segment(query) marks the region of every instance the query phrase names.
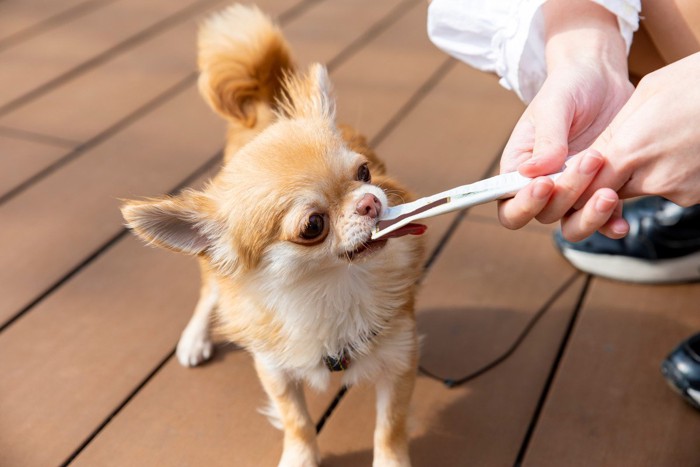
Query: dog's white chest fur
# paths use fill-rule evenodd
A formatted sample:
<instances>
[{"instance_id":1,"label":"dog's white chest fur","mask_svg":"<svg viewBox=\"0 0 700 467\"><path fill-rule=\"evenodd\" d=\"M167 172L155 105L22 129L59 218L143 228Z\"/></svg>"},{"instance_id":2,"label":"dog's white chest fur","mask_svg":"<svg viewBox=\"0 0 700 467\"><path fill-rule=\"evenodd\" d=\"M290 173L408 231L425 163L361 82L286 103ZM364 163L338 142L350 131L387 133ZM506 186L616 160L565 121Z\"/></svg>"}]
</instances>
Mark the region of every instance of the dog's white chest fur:
<instances>
[{"instance_id":1,"label":"dog's white chest fur","mask_svg":"<svg viewBox=\"0 0 700 467\"><path fill-rule=\"evenodd\" d=\"M247 280L244 289L250 299L271 312L282 335L281 344L271 353L262 348L251 349L267 366L289 372L317 387L324 387L329 379L329 372L323 362L324 357L347 355L353 363L344 376L348 383L369 377L387 367L404 368L405 354L412 346L413 328L410 318L401 315L400 310L406 306L407 292L416 278L397 272L409 268L409 264L394 264L393 257L404 258L409 255L394 255L392 250L406 248L399 240L378 254L390 256L381 261L322 268L312 271L286 261L284 251L275 251L275 259Z\"/></svg>"}]
</instances>

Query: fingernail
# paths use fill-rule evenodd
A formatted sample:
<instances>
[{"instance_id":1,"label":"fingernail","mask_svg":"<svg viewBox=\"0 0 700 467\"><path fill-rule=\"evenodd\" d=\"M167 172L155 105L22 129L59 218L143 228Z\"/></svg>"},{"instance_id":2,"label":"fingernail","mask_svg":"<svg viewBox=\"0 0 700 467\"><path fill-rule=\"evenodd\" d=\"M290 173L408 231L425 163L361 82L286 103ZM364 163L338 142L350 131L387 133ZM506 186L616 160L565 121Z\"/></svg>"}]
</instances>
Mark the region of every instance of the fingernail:
<instances>
[{"instance_id":1,"label":"fingernail","mask_svg":"<svg viewBox=\"0 0 700 467\"><path fill-rule=\"evenodd\" d=\"M579 166L579 172L585 175L590 175L596 172L601 166L603 162L603 158L596 154L586 153L583 158Z\"/></svg>"},{"instance_id":2,"label":"fingernail","mask_svg":"<svg viewBox=\"0 0 700 467\"><path fill-rule=\"evenodd\" d=\"M612 231L616 234L619 235L626 235L629 231L629 226L627 222L622 219L618 219L620 220L614 222L611 226Z\"/></svg>"},{"instance_id":3,"label":"fingernail","mask_svg":"<svg viewBox=\"0 0 700 467\"><path fill-rule=\"evenodd\" d=\"M552 190L553 186L552 184L545 181L536 181L532 190L533 197L541 200L547 198L550 194Z\"/></svg>"},{"instance_id":4,"label":"fingernail","mask_svg":"<svg viewBox=\"0 0 700 467\"><path fill-rule=\"evenodd\" d=\"M608 211L614 208L617 201L617 199L608 198L604 196L600 196L596 201L595 205L595 209L599 212L603 213Z\"/></svg>"}]
</instances>

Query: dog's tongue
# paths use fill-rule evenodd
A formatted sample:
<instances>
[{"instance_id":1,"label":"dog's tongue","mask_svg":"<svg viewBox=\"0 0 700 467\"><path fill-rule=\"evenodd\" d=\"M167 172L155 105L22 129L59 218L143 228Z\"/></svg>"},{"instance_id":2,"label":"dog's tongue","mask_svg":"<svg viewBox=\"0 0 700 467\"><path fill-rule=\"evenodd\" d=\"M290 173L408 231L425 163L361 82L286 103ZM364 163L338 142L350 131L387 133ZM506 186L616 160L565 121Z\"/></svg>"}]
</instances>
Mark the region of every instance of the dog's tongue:
<instances>
[{"instance_id":1,"label":"dog's tongue","mask_svg":"<svg viewBox=\"0 0 700 467\"><path fill-rule=\"evenodd\" d=\"M381 239L395 238L407 235L421 235L426 232L427 226L422 224L414 223L410 223L401 227L394 231L380 237Z\"/></svg>"}]
</instances>

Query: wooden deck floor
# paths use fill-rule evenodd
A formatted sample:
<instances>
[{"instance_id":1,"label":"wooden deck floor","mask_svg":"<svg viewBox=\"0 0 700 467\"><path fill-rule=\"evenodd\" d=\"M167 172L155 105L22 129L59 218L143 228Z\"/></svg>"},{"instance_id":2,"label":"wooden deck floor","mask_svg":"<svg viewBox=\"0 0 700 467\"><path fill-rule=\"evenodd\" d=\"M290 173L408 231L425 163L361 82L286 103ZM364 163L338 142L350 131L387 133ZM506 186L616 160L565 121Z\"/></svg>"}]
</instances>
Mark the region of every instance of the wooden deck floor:
<instances>
[{"instance_id":1,"label":"wooden deck floor","mask_svg":"<svg viewBox=\"0 0 700 467\"><path fill-rule=\"evenodd\" d=\"M274 466L281 451L281 437L256 410L265 400L247 353L221 344L213 361L197 369L181 368L172 354L197 297L197 269L187 258L144 247L124 230L118 209L120 198L156 195L203 182L218 167L224 127L199 98L195 86L195 29L201 15L228 4L219 0L0 0L0 361L0 466ZM700 329L700 285L634 286L597 279L577 273L554 251L550 228L534 225L513 233L499 226L492 205L433 220L430 226L431 255L418 305L419 328L424 337L421 367L439 377L456 379L472 373L504 355L531 322L535 325L506 360L452 390L422 373L415 392L412 456L416 466L700 466L700 416L664 386L658 365L677 342ZM493 174L500 150L524 107L492 77L450 60L429 43L425 35L426 3L419 0L261 0L258 5L277 17L302 64L317 60L328 64L337 94L340 118L367 134L395 175L420 194L429 194ZM341 399L319 435L325 466L370 465L374 402L369 388L356 387ZM312 414L319 420L335 397L336 391L309 395Z\"/></svg>"}]
</instances>

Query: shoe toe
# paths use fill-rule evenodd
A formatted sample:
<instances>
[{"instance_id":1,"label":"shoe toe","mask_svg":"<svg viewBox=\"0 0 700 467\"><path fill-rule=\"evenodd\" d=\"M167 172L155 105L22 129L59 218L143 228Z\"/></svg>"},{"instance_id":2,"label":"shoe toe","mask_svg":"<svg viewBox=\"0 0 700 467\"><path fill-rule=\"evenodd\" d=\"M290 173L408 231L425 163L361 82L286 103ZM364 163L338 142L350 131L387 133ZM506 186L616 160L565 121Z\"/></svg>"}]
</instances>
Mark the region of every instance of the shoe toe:
<instances>
[{"instance_id":1,"label":"shoe toe","mask_svg":"<svg viewBox=\"0 0 700 467\"><path fill-rule=\"evenodd\" d=\"M620 255L625 254L626 247L624 239L611 239L597 232L585 239L579 242L571 242L565 239L560 231L556 231L554 237L557 248L562 251L568 249L580 251L595 254Z\"/></svg>"}]
</instances>

